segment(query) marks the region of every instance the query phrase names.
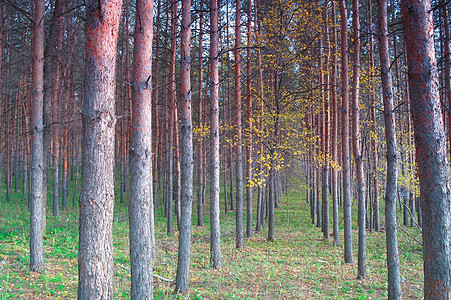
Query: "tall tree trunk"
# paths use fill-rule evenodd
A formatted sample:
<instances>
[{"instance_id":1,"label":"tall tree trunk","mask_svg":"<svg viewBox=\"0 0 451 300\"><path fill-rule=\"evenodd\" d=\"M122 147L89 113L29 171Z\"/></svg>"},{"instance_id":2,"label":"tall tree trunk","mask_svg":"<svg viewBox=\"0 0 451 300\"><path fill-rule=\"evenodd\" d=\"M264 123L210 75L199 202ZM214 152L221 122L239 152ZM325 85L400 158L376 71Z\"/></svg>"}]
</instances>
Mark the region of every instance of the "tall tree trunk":
<instances>
[{"instance_id":1,"label":"tall tree trunk","mask_svg":"<svg viewBox=\"0 0 451 300\"><path fill-rule=\"evenodd\" d=\"M358 225L359 229L358 238L358 277L362 279L366 277L366 218L365 195L365 183L363 167L363 159L362 150L360 144L360 111L359 107L360 61L360 35L359 0L353 0L352 4L353 14L352 24L353 26L354 52L352 94L352 105L353 115L352 119L353 145L353 150L355 162L357 185L358 213Z\"/></svg>"},{"instance_id":2,"label":"tall tree trunk","mask_svg":"<svg viewBox=\"0 0 451 300\"><path fill-rule=\"evenodd\" d=\"M198 177L197 200L197 226L203 226L203 194L204 182L203 149L203 137L202 133L203 123L203 82L203 42L203 1L200 2L199 31L199 84L198 97L199 95L198 104L198 123L200 134L201 132L198 142L198 152L197 150L198 158Z\"/></svg>"},{"instance_id":3,"label":"tall tree trunk","mask_svg":"<svg viewBox=\"0 0 451 300\"><path fill-rule=\"evenodd\" d=\"M246 192L247 214L247 220L246 237L253 237L252 202L252 185L250 181L252 180L252 150L253 146L252 143L253 119L252 89L251 82L252 84L251 75L251 49L250 51L251 43L251 25L252 19L251 12L252 4L251 0L247 0L247 51L246 72L247 76L246 91L246 105L247 103L246 112L247 133L246 156Z\"/></svg>"},{"instance_id":4,"label":"tall tree trunk","mask_svg":"<svg viewBox=\"0 0 451 300\"><path fill-rule=\"evenodd\" d=\"M372 194L372 206L373 216L371 221L370 219L370 226L374 227L375 232L380 230L379 205L378 169L377 142L377 137L376 100L375 95L374 72L375 68L374 55L374 51L372 11L372 1L368 0L368 22L370 25L368 29L369 31L368 38L369 36L369 45L370 67L370 72L369 76L370 80L370 100L371 106L370 110L371 118L371 129L372 133L371 138L372 176L371 178Z\"/></svg>"},{"instance_id":5,"label":"tall tree trunk","mask_svg":"<svg viewBox=\"0 0 451 300\"><path fill-rule=\"evenodd\" d=\"M346 263L353 263L352 246L351 208L350 169L349 138L349 103L348 54L348 45L347 12L345 0L340 0L341 28L341 53L342 65L341 79L342 83L341 87L342 97L342 170L343 198L344 222L344 259Z\"/></svg>"},{"instance_id":6,"label":"tall tree trunk","mask_svg":"<svg viewBox=\"0 0 451 300\"><path fill-rule=\"evenodd\" d=\"M332 65L330 85L332 102L332 160L337 163L338 159L338 110L336 90L337 66L337 59L336 52L337 54L336 44L337 42L336 29L335 25L336 21L335 3L336 2L332 1L332 25L332 56L331 61ZM334 242L336 246L340 245L339 236L339 227L338 204L338 171L333 167L332 174L332 188L333 210L333 230Z\"/></svg>"},{"instance_id":7,"label":"tall tree trunk","mask_svg":"<svg viewBox=\"0 0 451 300\"><path fill-rule=\"evenodd\" d=\"M220 209L219 205L220 185L220 178L219 125L219 101L218 97L219 85L219 77L218 68L219 62L218 51L219 47L218 12L218 0L210 0L210 64L210 74L211 80L210 84L211 122L211 154L210 158L211 162L210 205L210 221L211 227L210 234L210 261L213 268L219 268L222 264L221 260L220 227Z\"/></svg>"},{"instance_id":8,"label":"tall tree trunk","mask_svg":"<svg viewBox=\"0 0 451 300\"><path fill-rule=\"evenodd\" d=\"M52 123L50 128L51 132L53 151L53 163L52 167L53 173L53 216L59 216L59 201L60 195L59 191L60 185L59 176L60 148L60 125L57 123L60 122L60 105L59 101L60 77L61 70L59 54L62 48L63 42L62 13L64 9L64 1L56 0L52 24L53 29L55 33L56 42L52 43L55 48L51 49L52 62L54 65L51 76L53 83L51 93L51 111L52 109L51 120Z\"/></svg>"},{"instance_id":9,"label":"tall tree trunk","mask_svg":"<svg viewBox=\"0 0 451 300\"><path fill-rule=\"evenodd\" d=\"M329 69L329 58L330 54L329 45L329 33L328 28L329 24L328 19L328 9L326 6L324 13L324 30L325 52L325 59L324 64L325 76L323 86L324 84L324 93L323 97L324 105L324 112L323 139L323 153L324 157L323 178L322 205L323 207L322 212L323 220L322 225L324 238L329 240L329 224L330 220L329 211L329 161L330 157L329 148L329 130L330 114L329 91L329 80L330 76Z\"/></svg>"},{"instance_id":10,"label":"tall tree trunk","mask_svg":"<svg viewBox=\"0 0 451 300\"><path fill-rule=\"evenodd\" d=\"M44 35L44 22L45 0L33 0L34 7L33 18L34 22L32 44L32 86L31 109L31 129L32 133L31 140L31 148L30 205L30 271L43 272L45 268L44 259L43 239L45 212L43 206L45 205L44 200L43 168L44 163L43 158L43 93L44 85L43 81Z\"/></svg>"},{"instance_id":11,"label":"tall tree trunk","mask_svg":"<svg viewBox=\"0 0 451 300\"><path fill-rule=\"evenodd\" d=\"M191 0L182 0L181 44L181 83L180 87L181 111L181 117L180 121L181 131L181 162L182 166L181 179L181 213L177 270L176 283L176 291L183 293L188 291L190 256L191 232L192 205L193 189L193 168L192 113L191 109L192 105L191 94L190 71L190 66L191 60L190 56L191 22Z\"/></svg>"},{"instance_id":12,"label":"tall tree trunk","mask_svg":"<svg viewBox=\"0 0 451 300\"><path fill-rule=\"evenodd\" d=\"M236 248L241 250L244 246L243 214L243 169L242 146L241 110L241 64L240 60L241 34L241 0L236 0L235 31L235 48L234 52L235 66L235 115L236 137Z\"/></svg>"},{"instance_id":13,"label":"tall tree trunk","mask_svg":"<svg viewBox=\"0 0 451 300\"><path fill-rule=\"evenodd\" d=\"M118 0L107 1L101 0L87 0L86 5L86 46L83 117L82 189L80 198L79 243L78 259L79 265L78 299L113 299L113 278L114 272L112 234L114 199L114 135L116 119L115 114L115 93L116 49L122 1Z\"/></svg>"},{"instance_id":14,"label":"tall tree trunk","mask_svg":"<svg viewBox=\"0 0 451 300\"><path fill-rule=\"evenodd\" d=\"M434 42L433 13L431 9L431 2L424 2L403 0L401 6L407 54L409 83L418 167L418 171L420 182L420 203L423 215L424 281L424 299L451 299L451 234L449 230L451 223L450 210L449 173L447 161L446 138L441 113L438 83L438 73L435 55Z\"/></svg>"},{"instance_id":15,"label":"tall tree trunk","mask_svg":"<svg viewBox=\"0 0 451 300\"><path fill-rule=\"evenodd\" d=\"M394 109L392 83L392 77L390 69L388 34L387 0L378 0L378 29L379 51L381 66L381 77L384 107L385 135L387 147L387 176L385 196L385 212L386 218L385 222L386 230L387 262L388 272L388 295L389 299L402 299L400 282L399 261L397 234L396 211L397 175L397 155L396 128L393 111Z\"/></svg>"},{"instance_id":16,"label":"tall tree trunk","mask_svg":"<svg viewBox=\"0 0 451 300\"><path fill-rule=\"evenodd\" d=\"M131 282L131 299L153 299L153 278L152 263L154 255L154 226L152 192L153 185L152 176L152 88L150 79L152 75L152 51L153 29L153 1L136 0L136 20L134 34L132 107L131 145L130 158L131 181L129 207Z\"/></svg>"}]
</instances>

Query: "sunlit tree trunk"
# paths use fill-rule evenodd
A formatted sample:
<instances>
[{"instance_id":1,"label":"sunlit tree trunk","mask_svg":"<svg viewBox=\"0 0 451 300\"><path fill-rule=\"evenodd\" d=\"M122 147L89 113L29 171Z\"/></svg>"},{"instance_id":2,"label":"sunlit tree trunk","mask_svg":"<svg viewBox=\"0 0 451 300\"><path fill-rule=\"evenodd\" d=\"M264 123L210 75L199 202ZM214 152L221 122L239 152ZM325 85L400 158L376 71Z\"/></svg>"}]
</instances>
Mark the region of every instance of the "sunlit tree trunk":
<instances>
[{"instance_id":1,"label":"sunlit tree trunk","mask_svg":"<svg viewBox=\"0 0 451 300\"><path fill-rule=\"evenodd\" d=\"M115 94L116 48L122 1L118 0L107 1L101 0L88 0L86 4L86 44L84 94L82 115L83 119L82 187L80 199L79 237L79 248L78 252L79 274L78 299L113 299L113 278L114 272L112 234L114 199L114 135L116 119L115 112Z\"/></svg>"},{"instance_id":2,"label":"sunlit tree trunk","mask_svg":"<svg viewBox=\"0 0 451 300\"><path fill-rule=\"evenodd\" d=\"M424 299L451 299L451 234L449 230L451 224L450 213L450 198L449 173L447 161L446 138L440 105L438 71L435 57L433 15L430 2L403 0L401 5L407 54L410 95L414 129L420 187L420 195L423 218L423 226L422 230L424 254Z\"/></svg>"},{"instance_id":3,"label":"sunlit tree trunk","mask_svg":"<svg viewBox=\"0 0 451 300\"><path fill-rule=\"evenodd\" d=\"M385 222L386 230L387 262L388 272L388 295L389 299L401 299L402 295L400 283L399 262L396 216L397 173L397 155L396 128L393 111L394 109L393 99L392 78L390 67L388 35L387 0L378 0L378 31L379 51L381 67L381 73L382 89L384 106L385 136L387 147L387 175L385 197L385 212L386 218Z\"/></svg>"}]
</instances>

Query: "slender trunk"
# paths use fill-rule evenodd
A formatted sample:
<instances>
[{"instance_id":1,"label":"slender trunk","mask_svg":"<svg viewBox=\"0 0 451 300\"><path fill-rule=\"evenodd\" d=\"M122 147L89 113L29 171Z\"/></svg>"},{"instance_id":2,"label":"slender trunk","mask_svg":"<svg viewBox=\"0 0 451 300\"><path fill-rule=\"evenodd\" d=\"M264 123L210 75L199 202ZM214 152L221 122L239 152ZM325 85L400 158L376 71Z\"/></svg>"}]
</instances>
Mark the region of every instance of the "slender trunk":
<instances>
[{"instance_id":1,"label":"slender trunk","mask_svg":"<svg viewBox=\"0 0 451 300\"><path fill-rule=\"evenodd\" d=\"M241 113L242 109L241 100L241 64L240 60L241 34L241 0L236 0L235 31L235 48L234 52L235 66L235 115L236 137L236 248L241 250L244 246L243 213L243 173L242 142Z\"/></svg>"},{"instance_id":2,"label":"slender trunk","mask_svg":"<svg viewBox=\"0 0 451 300\"><path fill-rule=\"evenodd\" d=\"M324 13L325 17L324 31L325 49L325 57L324 68L325 72L324 85L324 93L323 97L324 105L324 119L323 146L324 163L323 172L323 183L322 200L323 210L322 208L323 216L323 234L325 239L329 239L329 224L330 220L329 211L329 161L330 157L329 148L329 127L330 117L329 82L330 75L329 72L329 58L330 54L329 45L329 33L328 28L329 24L328 19L328 11L327 6Z\"/></svg>"},{"instance_id":3,"label":"slender trunk","mask_svg":"<svg viewBox=\"0 0 451 300\"><path fill-rule=\"evenodd\" d=\"M131 282L131 299L153 299L153 278L152 263L154 255L154 225L152 193L152 104L152 89L150 79L152 75L152 50L153 28L153 1L136 0L136 15L141 21L135 23L134 38L133 69L132 110L131 142L130 161L131 179L129 209Z\"/></svg>"},{"instance_id":4,"label":"slender trunk","mask_svg":"<svg viewBox=\"0 0 451 300\"><path fill-rule=\"evenodd\" d=\"M341 75L342 87L341 85L342 93L342 171L343 199L344 221L344 255L345 263L353 263L352 246L351 208L350 168L349 139L349 102L348 55L348 51L347 12L345 0L340 0L341 26L341 45L342 71Z\"/></svg>"},{"instance_id":5,"label":"slender trunk","mask_svg":"<svg viewBox=\"0 0 451 300\"><path fill-rule=\"evenodd\" d=\"M251 12L252 4L251 0L247 0L247 44L248 46L247 51L246 72L247 76L246 91L246 105L247 103L246 112L247 133L246 154L246 192L247 214L247 220L246 237L253 237L252 202L252 187L253 183L251 183L252 177L252 147L253 149L252 140L253 122L252 120L253 116L252 97L251 93L252 89L251 82L251 49L250 51L251 43L251 25L252 19Z\"/></svg>"},{"instance_id":6,"label":"slender trunk","mask_svg":"<svg viewBox=\"0 0 451 300\"><path fill-rule=\"evenodd\" d=\"M336 24L335 11L335 3L333 0L332 5L332 50L332 56L331 60L332 65L330 85L332 102L332 116L333 114L332 123L332 160L337 163L338 159L338 111L336 91L337 65L336 46L337 40L335 22ZM333 229L334 243L337 247L340 245L339 236L339 227L338 204L338 172L334 167L332 170L332 188L333 210Z\"/></svg>"},{"instance_id":7,"label":"slender trunk","mask_svg":"<svg viewBox=\"0 0 451 300\"><path fill-rule=\"evenodd\" d=\"M450 210L449 173L447 160L446 139L441 113L438 81L438 73L435 55L434 42L433 13L430 2L423 2L403 0L401 5L407 54L409 83L412 115L413 119L420 186L420 201L423 217L424 279L424 299L451 299L451 234L449 230L451 225Z\"/></svg>"},{"instance_id":8,"label":"slender trunk","mask_svg":"<svg viewBox=\"0 0 451 300\"><path fill-rule=\"evenodd\" d=\"M54 27L55 36L57 40L54 44L55 48L54 49L50 49L52 57L52 63L54 63L52 78L53 84L51 94L51 104L52 114L51 116L52 120L51 133L53 144L53 187L53 216L59 216L59 201L60 195L59 191L60 185L59 177L60 149L60 125L56 123L60 122L60 109L59 96L60 76L61 70L59 54L62 48L63 42L62 13L64 9L64 1L58 0L55 1L55 5L52 28Z\"/></svg>"},{"instance_id":9,"label":"slender trunk","mask_svg":"<svg viewBox=\"0 0 451 300\"><path fill-rule=\"evenodd\" d=\"M43 237L44 227L44 200L43 167L44 163L43 158L43 92L44 86L43 82L44 34L44 22L45 0L33 0L34 8L33 17L34 23L32 45L32 85L31 110L31 128L32 132L31 141L31 148L30 205L30 270L37 272L44 272L45 267L44 260Z\"/></svg>"},{"instance_id":10,"label":"slender trunk","mask_svg":"<svg viewBox=\"0 0 451 300\"><path fill-rule=\"evenodd\" d=\"M352 140L355 163L357 186L358 212L358 225L359 229L358 236L358 278L362 279L366 278L366 218L365 195L365 183L363 167L363 159L362 150L360 144L360 112L359 105L360 63L360 35L359 0L353 0L352 4L353 14L352 24L353 26L354 52L353 66L352 101L352 109L353 113L352 122L352 129L353 135Z\"/></svg>"},{"instance_id":11,"label":"slender trunk","mask_svg":"<svg viewBox=\"0 0 451 300\"><path fill-rule=\"evenodd\" d=\"M211 117L211 154L210 158L211 162L210 205L210 223L211 227L210 244L210 261L213 268L219 268L222 264L221 260L220 233L220 209L219 205L220 183L220 178L219 125L219 101L218 97L219 83L219 77L218 68L219 62L218 51L219 47L218 12L218 0L210 0L210 27L211 31L210 36L210 75L211 79L210 88Z\"/></svg>"},{"instance_id":12,"label":"slender trunk","mask_svg":"<svg viewBox=\"0 0 451 300\"><path fill-rule=\"evenodd\" d=\"M191 94L190 71L190 66L191 60L190 56L191 22L191 0L182 0L181 48L181 82L180 86L181 112L180 127L181 125L181 162L182 166L181 181L181 213L177 270L176 283L176 291L183 293L187 293L188 289L190 258L191 230L192 207L193 187L193 166L192 117L191 107L192 105Z\"/></svg>"},{"instance_id":13,"label":"slender trunk","mask_svg":"<svg viewBox=\"0 0 451 300\"><path fill-rule=\"evenodd\" d=\"M399 260L397 236L396 211L397 171L397 147L394 114L392 79L390 68L387 16L387 0L378 0L378 28L379 52L381 64L381 75L384 109L385 133L387 148L387 176L385 196L386 234L387 259L388 275L388 295L389 299L402 299L400 281Z\"/></svg>"},{"instance_id":14,"label":"slender trunk","mask_svg":"<svg viewBox=\"0 0 451 300\"><path fill-rule=\"evenodd\" d=\"M200 10L199 23L200 23L199 30L199 87L198 114L199 120L198 124L200 133L201 133L198 144L198 178L197 201L197 226L203 226L203 191L204 177L203 170L204 172L203 159L203 139L202 135L203 121L203 105L202 101L203 95L203 57L202 53L203 49L203 15L202 11L203 7L203 0L200 4L201 6Z\"/></svg>"},{"instance_id":15,"label":"slender trunk","mask_svg":"<svg viewBox=\"0 0 451 300\"><path fill-rule=\"evenodd\" d=\"M80 198L79 239L79 249L78 253L79 273L78 299L113 299L113 280L114 270L112 233L114 202L114 136L116 119L115 114L115 90L116 48L122 0L107 1L89 0L86 4L87 17L86 22L86 46L83 117L82 189Z\"/></svg>"}]
</instances>

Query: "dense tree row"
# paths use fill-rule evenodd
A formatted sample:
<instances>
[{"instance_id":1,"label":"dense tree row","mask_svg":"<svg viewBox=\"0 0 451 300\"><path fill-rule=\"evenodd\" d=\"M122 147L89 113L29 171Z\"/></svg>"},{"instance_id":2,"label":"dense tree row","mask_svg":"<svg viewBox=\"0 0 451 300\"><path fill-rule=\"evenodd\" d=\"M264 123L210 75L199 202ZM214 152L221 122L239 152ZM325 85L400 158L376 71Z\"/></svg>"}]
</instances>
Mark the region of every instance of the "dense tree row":
<instances>
[{"instance_id":1,"label":"dense tree row","mask_svg":"<svg viewBox=\"0 0 451 300\"><path fill-rule=\"evenodd\" d=\"M1 162L7 202L12 189L22 191L30 212L30 269L41 273L45 269L43 237L46 223L47 195L51 195L52 215L57 216L78 202L80 211L79 299L112 298L113 271L112 230L114 206L128 204L130 228L131 295L133 299L153 298L152 263L155 254L154 215L164 214L168 236L179 230L179 244L176 292L188 292L192 223L203 227L205 208L210 207L211 245L211 267L221 268L220 213L236 210L236 249L245 249L246 240L266 225L268 242L277 238L274 217L284 191L294 184L303 185L313 224L339 248L340 223L343 218L345 263L353 263L353 202L358 206L358 279L366 279L366 232L386 230L389 299L401 299L397 233L397 215L402 215L402 226L419 226L423 233L425 285L424 294L427 299L449 299L451 288L451 252L448 147L451 137L450 1L306 1L300 0L194 1L96 0L84 1L1 0L0 59ZM68 191L71 180L76 190ZM118 202L115 196L115 184L118 189Z\"/></svg>"}]
</instances>

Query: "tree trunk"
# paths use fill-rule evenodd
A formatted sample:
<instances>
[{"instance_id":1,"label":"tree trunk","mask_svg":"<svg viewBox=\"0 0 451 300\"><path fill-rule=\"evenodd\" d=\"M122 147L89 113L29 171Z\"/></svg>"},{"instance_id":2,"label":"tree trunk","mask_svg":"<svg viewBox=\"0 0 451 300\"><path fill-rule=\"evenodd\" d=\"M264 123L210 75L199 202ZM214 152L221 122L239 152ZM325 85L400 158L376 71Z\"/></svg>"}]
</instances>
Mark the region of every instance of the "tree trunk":
<instances>
[{"instance_id":1,"label":"tree trunk","mask_svg":"<svg viewBox=\"0 0 451 300\"><path fill-rule=\"evenodd\" d=\"M337 41L335 24L336 22L335 2L333 0L332 5L332 50L331 48L332 54L332 67L330 84L332 105L332 160L337 163L338 159L338 148L337 150L338 142L338 109L336 91L337 66L336 45ZM333 230L334 242L336 246L340 246L339 235L339 226L338 203L338 171L333 167L332 174L332 188L333 210Z\"/></svg>"},{"instance_id":2,"label":"tree trunk","mask_svg":"<svg viewBox=\"0 0 451 300\"><path fill-rule=\"evenodd\" d=\"M203 54L202 56L203 48L203 15L202 11L203 7L203 1L200 2L199 23L200 23L199 30L199 88L198 92L199 97L198 106L198 123L200 134L198 145L198 169L197 167L198 175L197 202L197 226L203 226L203 194L204 182L203 149L203 135L202 131L203 125L203 105L202 101L203 95Z\"/></svg>"},{"instance_id":3,"label":"tree trunk","mask_svg":"<svg viewBox=\"0 0 451 300\"><path fill-rule=\"evenodd\" d=\"M51 45L55 47L51 49L52 63L54 65L51 76L53 85L52 84L51 97L51 108L52 112L51 119L52 124L50 128L53 145L53 189L53 216L59 216L59 201L60 195L59 190L60 186L59 175L60 149L60 125L57 123L60 122L60 105L59 101L60 77L61 70L59 54L62 48L63 42L62 13L64 9L64 1L56 0L55 5L52 25L54 32L54 36L57 40ZM53 39L53 36L49 37Z\"/></svg>"},{"instance_id":4,"label":"tree trunk","mask_svg":"<svg viewBox=\"0 0 451 300\"><path fill-rule=\"evenodd\" d=\"M31 109L31 129L32 133L31 140L31 148L30 205L30 271L43 272L45 268L44 259L43 238L45 213L43 206L45 205L44 200L43 169L44 165L43 156L43 92L44 86L43 82L44 34L44 22L45 0L33 0L34 10L33 17L34 23L32 45L32 86Z\"/></svg>"},{"instance_id":5,"label":"tree trunk","mask_svg":"<svg viewBox=\"0 0 451 300\"><path fill-rule=\"evenodd\" d=\"M240 40L241 36L241 0L236 0L235 30L235 48L234 52L235 66L235 115L236 137L236 248L241 250L244 246L243 212L243 169L242 146L241 110L241 73L240 50L241 44Z\"/></svg>"},{"instance_id":6,"label":"tree trunk","mask_svg":"<svg viewBox=\"0 0 451 300\"><path fill-rule=\"evenodd\" d=\"M132 107L131 143L130 160L131 179L129 209L130 244L131 282L131 299L153 299L153 276L152 263L154 255L154 226L152 192L153 185L152 176L152 88L150 79L152 75L152 50L153 28L153 1L136 0L136 15L141 21L135 23L134 37Z\"/></svg>"},{"instance_id":7,"label":"tree trunk","mask_svg":"<svg viewBox=\"0 0 451 300\"><path fill-rule=\"evenodd\" d=\"M323 141L323 154L324 158L323 177L322 205L323 207L322 212L323 220L322 225L323 231L323 235L325 239L329 239L330 232L329 227L330 218L329 211L329 161L330 157L329 136L330 109L329 96L329 58L330 54L329 45L329 33L328 28L329 24L328 19L328 11L327 6L324 12L325 19L324 29L325 51L325 55L324 68L325 72L323 95L324 106L324 110Z\"/></svg>"},{"instance_id":8,"label":"tree trunk","mask_svg":"<svg viewBox=\"0 0 451 300\"><path fill-rule=\"evenodd\" d=\"M381 64L381 77L384 107L385 135L387 147L387 176L385 196L385 212L386 218L385 222L386 230L387 262L388 272L388 295L389 299L402 299L400 282L399 261L397 235L396 212L397 173L397 157L396 128L393 111L394 109L393 101L392 78L390 67L387 16L387 0L378 0L378 28L379 52Z\"/></svg>"},{"instance_id":9,"label":"tree trunk","mask_svg":"<svg viewBox=\"0 0 451 300\"><path fill-rule=\"evenodd\" d=\"M218 51L219 47L218 12L218 0L210 0L210 56L211 60L210 73L211 78L210 89L211 117L211 154L210 158L211 162L210 205L210 221L211 227L210 234L210 262L213 268L219 268L222 264L221 260L220 227L220 209L219 205L220 185L220 152L219 148L220 144L219 137L219 101L218 97L219 85L219 72L218 68L219 62Z\"/></svg>"},{"instance_id":10,"label":"tree trunk","mask_svg":"<svg viewBox=\"0 0 451 300\"><path fill-rule=\"evenodd\" d=\"M192 117L191 107L192 105L191 94L190 71L190 66L191 60L190 56L191 22L191 0L182 0L181 48L181 86L180 84L181 114L180 124L181 128L181 162L182 166L181 179L181 213L177 270L176 283L176 292L186 293L188 290L190 258L191 230L192 205L193 189L193 166Z\"/></svg>"},{"instance_id":11,"label":"tree trunk","mask_svg":"<svg viewBox=\"0 0 451 300\"><path fill-rule=\"evenodd\" d=\"M351 207L350 168L349 139L349 102L348 53L347 10L345 0L340 0L341 26L341 46L342 68L341 78L342 84L341 88L342 96L342 170L343 198L344 222L344 255L345 263L353 263L352 246Z\"/></svg>"},{"instance_id":12,"label":"tree trunk","mask_svg":"<svg viewBox=\"0 0 451 300\"><path fill-rule=\"evenodd\" d=\"M252 201L252 185L250 181L252 180L252 152L253 144L252 146L253 116L252 92L251 79L251 49L250 51L251 43L251 21L252 23L251 9L252 5L251 0L247 0L247 44L248 46L247 51L246 72L247 76L246 91L246 105L247 103L246 112L247 133L246 154L246 192L247 214L247 220L246 237L253 237Z\"/></svg>"},{"instance_id":13,"label":"tree trunk","mask_svg":"<svg viewBox=\"0 0 451 300\"><path fill-rule=\"evenodd\" d=\"M431 2L423 2L403 0L401 5L407 54L410 95L415 137L415 142L417 153L418 171L420 182L420 203L423 215L424 281L424 299L451 299L451 234L449 230L451 223L450 214L449 173L447 161L446 138L441 113L438 83L438 73L435 55L434 42L433 13L431 9Z\"/></svg>"},{"instance_id":14,"label":"tree trunk","mask_svg":"<svg viewBox=\"0 0 451 300\"><path fill-rule=\"evenodd\" d=\"M79 273L78 299L113 299L113 278L114 272L112 234L114 199L114 135L116 119L115 114L115 90L116 48L122 1L118 0L107 1L89 0L86 4L87 17L86 22L86 46L83 117L82 189L80 199L80 238L78 255Z\"/></svg>"},{"instance_id":15,"label":"tree trunk","mask_svg":"<svg viewBox=\"0 0 451 300\"><path fill-rule=\"evenodd\" d=\"M362 279L366 278L366 218L365 195L365 183L363 167L363 159L362 150L360 144L360 111L359 107L360 61L360 35L359 0L353 0L352 4L353 12L353 18L352 22L353 28L354 50L353 78L352 95L352 105L353 115L352 119L353 135L353 150L355 162L357 185L358 213L358 221L359 231L358 235L359 239L358 246L358 278Z\"/></svg>"}]
</instances>

